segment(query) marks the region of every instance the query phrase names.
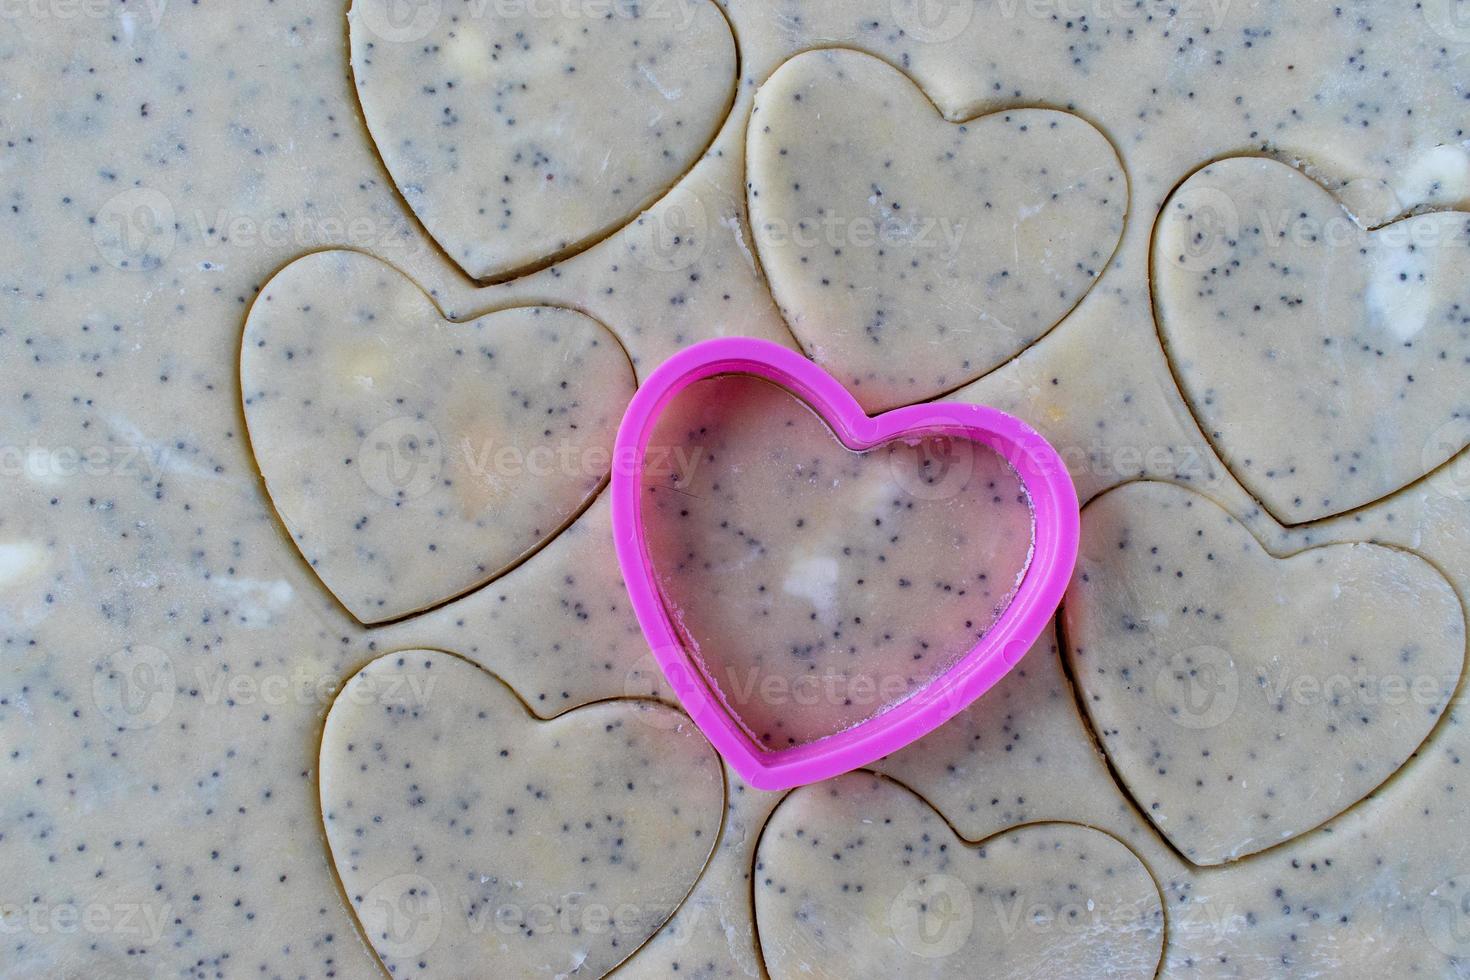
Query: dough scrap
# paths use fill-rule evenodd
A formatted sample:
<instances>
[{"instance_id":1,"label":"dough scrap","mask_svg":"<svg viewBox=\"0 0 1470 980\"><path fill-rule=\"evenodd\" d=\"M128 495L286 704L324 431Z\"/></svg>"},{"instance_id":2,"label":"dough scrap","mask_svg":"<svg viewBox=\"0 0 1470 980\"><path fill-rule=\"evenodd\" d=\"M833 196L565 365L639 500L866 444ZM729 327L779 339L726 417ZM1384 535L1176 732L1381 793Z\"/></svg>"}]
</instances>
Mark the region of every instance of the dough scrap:
<instances>
[{"instance_id":1,"label":"dough scrap","mask_svg":"<svg viewBox=\"0 0 1470 980\"><path fill-rule=\"evenodd\" d=\"M1470 212L1441 212L1410 217L1372 232L1362 229L1331 194L1287 165L1263 158L1235 158L1211 164L1187 180L1163 207L1156 235L1153 260L1156 302L1165 346L1191 409L1233 473L1281 522L1296 524L1337 514L1377 500L1439 466L1470 443Z\"/></svg>"},{"instance_id":2,"label":"dough scrap","mask_svg":"<svg viewBox=\"0 0 1470 980\"><path fill-rule=\"evenodd\" d=\"M929 399L973 380L1011 358L1051 329L1078 303L1104 271L1120 239L1128 200L1127 181L1115 151L1102 134L1076 115L1050 110L1019 108L960 123L947 122L910 79L878 59L857 52L836 50L800 54L777 70L757 94L749 128L747 189L753 234L776 300L793 332L811 356L841 380L870 412Z\"/></svg>"},{"instance_id":3,"label":"dough scrap","mask_svg":"<svg viewBox=\"0 0 1470 980\"><path fill-rule=\"evenodd\" d=\"M600 977L630 955L675 912L702 870L718 837L725 789L718 758L687 718L670 708L638 701L606 702L577 709L548 722L536 721L500 681L455 657L434 651L404 651L376 659L344 685L327 718L321 753L320 795L331 854L366 936L394 978L541 977L579 973Z\"/></svg>"},{"instance_id":4,"label":"dough scrap","mask_svg":"<svg viewBox=\"0 0 1470 980\"><path fill-rule=\"evenodd\" d=\"M1088 828L1065 824L1036 824L1006 831L973 845L959 839L927 804L899 786L869 774L858 773L795 791L777 810L766 827L757 855L755 899L763 955L772 980L805 977L857 980L884 978L1033 978L1154 977L1163 950L1164 918L1161 896L1143 863L1116 839Z\"/></svg>"},{"instance_id":5,"label":"dough scrap","mask_svg":"<svg viewBox=\"0 0 1470 980\"><path fill-rule=\"evenodd\" d=\"M1465 651L1465 620L1455 590L1431 564L1403 550L1368 544L1330 545L1275 559L1231 516L1205 497L1172 485L1144 482L1112 490L1085 507L1079 563L1062 612L1069 665L1100 743L1143 812L1184 857L1198 865L1224 864L1292 839L1339 814L1371 792L1413 755L1439 718L1459 682Z\"/></svg>"},{"instance_id":6,"label":"dough scrap","mask_svg":"<svg viewBox=\"0 0 1470 980\"><path fill-rule=\"evenodd\" d=\"M325 252L298 259L270 281L249 313L241 354L241 382L252 445L273 500L297 547L324 583L362 623L382 622L425 609L489 581L546 541L585 506L607 477L615 429L634 386L631 366L615 338L596 321L573 311L551 307L510 308L463 324L446 322L415 284L379 261L355 252Z\"/></svg>"},{"instance_id":7,"label":"dough scrap","mask_svg":"<svg viewBox=\"0 0 1470 980\"><path fill-rule=\"evenodd\" d=\"M349 12L352 68L365 121L397 187L436 241L467 274L476 279L502 278L582 248L627 222L676 182L704 152L732 104L737 60L734 38L719 8L709 0L647 4L632 0L611 0L600 7L572 4L418 4L406 9L398 0L355 0Z\"/></svg>"}]
</instances>

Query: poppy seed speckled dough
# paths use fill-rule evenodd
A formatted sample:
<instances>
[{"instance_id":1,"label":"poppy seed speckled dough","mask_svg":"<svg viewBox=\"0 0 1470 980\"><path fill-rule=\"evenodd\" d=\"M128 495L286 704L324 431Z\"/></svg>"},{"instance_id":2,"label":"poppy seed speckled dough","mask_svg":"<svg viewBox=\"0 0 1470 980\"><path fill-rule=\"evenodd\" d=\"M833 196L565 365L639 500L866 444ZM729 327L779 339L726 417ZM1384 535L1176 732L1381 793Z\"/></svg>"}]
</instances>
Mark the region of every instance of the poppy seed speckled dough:
<instances>
[{"instance_id":1,"label":"poppy seed speckled dough","mask_svg":"<svg viewBox=\"0 0 1470 980\"><path fill-rule=\"evenodd\" d=\"M672 185L703 153L729 106L735 77L736 51L727 22L712 0L647 3L623 0L580 6L530 3L429 3L405 6L395 0L356 0L349 9L353 74L366 119L379 151L408 203L449 256L474 278L495 278L579 249L621 226Z\"/></svg>"},{"instance_id":2,"label":"poppy seed speckled dough","mask_svg":"<svg viewBox=\"0 0 1470 980\"><path fill-rule=\"evenodd\" d=\"M632 369L616 339L601 325L576 311L547 307L503 310L463 324L447 323L414 283L375 259L353 252L325 252L294 264L269 282L246 324L240 362L246 421L273 501L305 558L348 609L362 622L381 622L417 611L481 585L539 546L579 512L608 476L614 430L633 389Z\"/></svg>"},{"instance_id":3,"label":"poppy seed speckled dough","mask_svg":"<svg viewBox=\"0 0 1470 980\"><path fill-rule=\"evenodd\" d=\"M895 346L875 369L905 402L937 395L1004 408L1037 427L1065 457L1084 501L1136 480L1168 481L1229 514L1265 558L1347 545L1423 557L1455 594L1428 585L1400 639L1426 648L1456 629L1470 585L1470 455L1453 401L1452 342L1335 362L1296 344L1395 326L1356 299L1363 235L1327 236L1260 305L1316 295L1337 322L1257 317L1231 281L1159 261L1180 187L1233 157L1267 157L1280 172L1231 206L1270 190L1288 214L1349 215L1374 243L1470 209L1470 42L1462 0L1015 2L980 0L509 2L80 3L28 0L0 12L0 808L0 978L359 978L385 974L380 946L406 976L476 976L482 943L508 972L538 966L636 980L763 980L799 958L832 976L961 974L984 955L921 956L892 941L891 903L870 900L899 853L872 842L839 861L801 841L906 840L929 856L1060 830L1125 847L1157 885L1163 921L1077 943L1043 903L1002 903L1019 931L991 948L1015 957L1044 951L1043 975L1107 976L1099 951L1129 975L1153 953L1166 979L1470 977L1470 803L1462 669L1447 652L1453 695L1433 719L1376 704L1372 739L1327 741L1293 701L1282 738L1323 751L1308 783L1331 791L1335 815L1278 805L1270 823L1296 836L1220 865L1192 861L1160 830L1150 804L1101 750L1067 637L1046 636L992 692L924 739L874 765L914 794L909 827L867 826L812 787L791 800L724 779L676 708L637 710L628 698L669 698L619 581L605 495L516 566L458 597L445 566L410 554L425 542L478 538L435 514L394 536L371 573L412 562L428 611L366 627L333 596L293 543L241 405L279 366L241 376L242 333L268 311L265 293L291 281L395 337L396 363L429 356L399 318L429 337L538 308L579 312L622 344L639 378L691 343L736 333L810 346L772 294L795 281L752 220L752 172L768 164L800 186L800 207L874 153L921 174L926 147L1008 116L1053 115L1100 150L1091 164L1124 174L1123 217L1093 275L1067 266L1074 305L1036 293L1037 338L980 362L943 341ZM344 890L353 864L522 871L536 936L454 926L426 931L429 893L408 880ZM811 114L794 113L790 154L752 153L771 93L791 79L866 59L876 101L831 75L854 155L834 153ZM337 815L325 840L323 719L380 734L386 759L332 788L373 813L361 823ZM643 861L586 868L604 849L519 847L597 809L628 814ZM831 281L896 295L915 279L855 241L841 256L809 255ZM400 651L426 649L448 676L410 718L403 686L343 685L368 669L386 680ZM421 810L516 806L517 844L491 844ZM576 931L607 884L666 925L632 915L626 941ZM1186 671L1128 705L1140 726L1170 705L1220 703ZM679 778L702 807L669 820L669 802L603 779L634 770ZM757 892L756 864L800 860L810 910ZM335 465L295 411L272 436L312 471ZM1242 462L1299 433L1295 474L1256 482ZM1454 301L1417 251L1410 280L1377 295ZM1004 876L1018 892L1097 880L1030 863ZM1119 576L1140 576L1135 605L1158 604L1173 586L1110 555ZM972 193L940 201L904 194L955 225L971 213ZM1349 666L1327 659L1289 691L1311 698ZM356 252L372 272L337 283L322 252ZM1246 575L1210 598L1238 623L1245 612ZM972 160L1020 153L1021 133L1001 127ZM1103 909L1132 893L1140 876L1110 859L1121 883L1092 898ZM480 876L451 881L441 913L463 914ZM1131 781L1171 788L1184 768L1134 766ZM328 322L302 316L293 350L323 344ZM1282 398L1290 403L1243 441L1231 429ZM1219 420L1199 391L1240 378ZM1408 755L1389 721L1406 717L1423 737ZM1339 386L1353 391L1332 425L1318 421ZM518 160L513 138L540 126L544 142ZM1088 201L1059 230L1099 224ZM621 736L641 720L653 723L632 753ZM1201 813L1223 795L1206 794L1173 813ZM914 340L936 340L922 301ZM1321 595L1331 583L1309 571L1302 594ZM431 755L440 778L411 786ZM376 846L351 857L356 828ZM407 598L375 587L367 605Z\"/></svg>"},{"instance_id":4,"label":"poppy seed speckled dough","mask_svg":"<svg viewBox=\"0 0 1470 980\"><path fill-rule=\"evenodd\" d=\"M1294 524L1349 510L1391 493L1457 454L1470 439L1470 212L1424 213L1369 232L1318 184L1282 163L1263 158L1238 158L1215 163L1190 177L1163 208L1153 258L1161 332L1190 405L1234 474L1281 520Z\"/></svg>"},{"instance_id":5,"label":"poppy seed speckled dough","mask_svg":"<svg viewBox=\"0 0 1470 980\"><path fill-rule=\"evenodd\" d=\"M749 132L748 197L755 240L782 314L809 354L844 383L868 410L878 410L933 398L989 371L1041 337L1078 302L1105 268L1119 242L1129 192L1122 168L1106 138L1082 119L1056 111L1021 109L956 123L937 117L931 103L901 73L872 57L847 50L802 54L780 68L757 93Z\"/></svg>"},{"instance_id":6,"label":"poppy seed speckled dough","mask_svg":"<svg viewBox=\"0 0 1470 980\"><path fill-rule=\"evenodd\" d=\"M1438 570L1414 554L1370 544L1326 546L1275 559L1228 513L1204 497L1167 484L1137 483L1107 493L1085 507L1079 564L1062 614L1072 672L1103 749L1149 817L1186 858L1199 865L1221 864L1281 843L1329 819L1370 792L1415 751L1438 719L1457 685L1464 657L1465 631L1459 600Z\"/></svg>"},{"instance_id":7,"label":"poppy seed speckled dough","mask_svg":"<svg viewBox=\"0 0 1470 980\"><path fill-rule=\"evenodd\" d=\"M944 673L983 637L1012 598L1031 560L1034 516L1020 477L997 452L967 441L893 442L862 453L846 449L812 408L778 386L747 374L698 381L672 398L655 424L645 465L641 517L660 592L704 675L750 737L771 750L809 743L866 721Z\"/></svg>"},{"instance_id":8,"label":"poppy seed speckled dough","mask_svg":"<svg viewBox=\"0 0 1470 980\"><path fill-rule=\"evenodd\" d=\"M1080 826L1040 822L972 844L961 841L924 802L897 785L860 773L796 791L774 812L757 853L754 896L768 967L774 980L802 977L844 980L901 976L936 980L1117 977L1147 979L1155 975L1163 947L1162 898L1144 866L1123 844L1105 834Z\"/></svg>"},{"instance_id":9,"label":"poppy seed speckled dough","mask_svg":"<svg viewBox=\"0 0 1470 980\"><path fill-rule=\"evenodd\" d=\"M328 717L322 745L321 795L327 836L347 894L361 918L368 938L394 977L537 977L605 973L629 955L674 912L696 878L716 840L724 786L716 755L686 719L664 706L635 701L587 706L550 721L536 721L497 679L449 655L432 651L408 651L376 660L348 682Z\"/></svg>"}]
</instances>

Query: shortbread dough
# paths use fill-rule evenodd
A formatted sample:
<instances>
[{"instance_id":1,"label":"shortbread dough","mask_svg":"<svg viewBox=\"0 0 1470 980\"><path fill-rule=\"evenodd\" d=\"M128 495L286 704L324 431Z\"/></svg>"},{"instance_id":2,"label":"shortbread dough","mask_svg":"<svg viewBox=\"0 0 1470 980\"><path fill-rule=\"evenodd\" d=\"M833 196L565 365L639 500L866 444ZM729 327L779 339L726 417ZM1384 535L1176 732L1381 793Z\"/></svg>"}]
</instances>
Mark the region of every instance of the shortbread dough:
<instances>
[{"instance_id":1,"label":"shortbread dough","mask_svg":"<svg viewBox=\"0 0 1470 980\"><path fill-rule=\"evenodd\" d=\"M575 516L608 477L615 429L633 389L632 368L617 341L603 326L575 311L549 307L508 309L462 324L447 323L412 281L374 259L354 252L324 252L296 264L272 280L247 321L241 355L241 378L246 419L267 486L296 546L328 587L361 622L382 622L421 610L480 585L539 547Z\"/></svg>"},{"instance_id":2,"label":"shortbread dough","mask_svg":"<svg viewBox=\"0 0 1470 980\"><path fill-rule=\"evenodd\" d=\"M1239 480L1283 522L1294 524L1349 510L1380 498L1443 463L1470 442L1470 212L1445 212L1414 216L1372 232L1361 227L1332 195L1287 165L1263 158L1236 158L1212 164L1187 180L1162 209L1152 263L1160 329L1182 388L1202 426Z\"/></svg>"},{"instance_id":3,"label":"shortbread dough","mask_svg":"<svg viewBox=\"0 0 1470 980\"><path fill-rule=\"evenodd\" d=\"M1032 978L1154 977L1161 954L1164 916L1160 894L1142 863L1121 842L1095 830L1066 824L1036 823L971 845L959 840L930 807L901 787L874 776L857 774L797 790L779 807L767 825L757 855L754 882L756 910L768 970L773 980L802 977L854 980L861 978Z\"/></svg>"},{"instance_id":4,"label":"shortbread dough","mask_svg":"<svg viewBox=\"0 0 1470 980\"><path fill-rule=\"evenodd\" d=\"M345 891L372 945L394 978L601 976L632 953L672 915L702 869L719 833L724 786L718 757L688 721L667 707L637 701L586 706L552 721L536 722L497 679L447 654L421 650L392 654L375 661L346 683L328 715L322 746L321 795L327 837Z\"/></svg>"},{"instance_id":5,"label":"shortbread dough","mask_svg":"<svg viewBox=\"0 0 1470 980\"><path fill-rule=\"evenodd\" d=\"M733 99L737 56L729 25L713 0L613 0L585 5L516 0L487 3L403 3L399 0L354 0L349 10L353 75L367 124L386 165L410 206L451 259L476 279L501 277L582 248L632 219L694 164L715 134Z\"/></svg>"},{"instance_id":6,"label":"shortbread dough","mask_svg":"<svg viewBox=\"0 0 1470 980\"><path fill-rule=\"evenodd\" d=\"M1109 759L1147 816L1187 859L1198 865L1220 864L1277 845L1335 816L1370 792L1413 754L1438 719L1459 682L1466 636L1459 600L1444 576L1417 555L1371 544L1330 545L1279 558L1269 555L1239 522L1206 498L1171 485L1143 482L1108 492L1085 508L1079 562L1062 613L1069 662L1084 705Z\"/></svg>"},{"instance_id":7,"label":"shortbread dough","mask_svg":"<svg viewBox=\"0 0 1470 980\"><path fill-rule=\"evenodd\" d=\"M959 123L946 122L911 81L879 59L839 50L801 54L778 70L757 92L750 126L748 191L752 232L776 299L793 332L814 359L836 375L869 410L935 398L986 373L1035 341L1075 306L1108 264L1120 237L1128 200L1127 182L1115 153L1103 135L1081 118L1054 111L1021 108Z\"/></svg>"},{"instance_id":8,"label":"shortbread dough","mask_svg":"<svg viewBox=\"0 0 1470 980\"><path fill-rule=\"evenodd\" d=\"M1012 598L1030 562L1034 514L1019 476L996 451L968 441L934 437L854 452L844 447L812 409L782 387L748 375L732 375L695 382L668 402L650 438L644 465L643 523L660 591L689 650L718 695L754 741L772 750L805 744L851 727L902 701L955 664L988 630Z\"/></svg>"},{"instance_id":9,"label":"shortbread dough","mask_svg":"<svg viewBox=\"0 0 1470 980\"><path fill-rule=\"evenodd\" d=\"M649 207L632 204L573 256L518 248L490 279L542 270L483 287L405 200L436 188L395 182L363 120L344 4L78 3L38 0L0 10L0 465L0 977L368 978L382 971L324 841L319 775L323 718L342 683L378 657L430 645L465 656L503 679L538 716L568 723L590 702L650 695L667 699L617 575L605 494L522 564L464 597L386 627L363 628L302 559L273 504L241 412L240 349L244 324L269 284L325 249L356 249L396 267L452 322L518 306L572 308L607 326L643 377L671 353L707 337L743 333L798 345L775 303L746 205L748 123L757 92L782 65L813 47L859 49L891 66L950 123L999 112L1051 111L1089 122L1116 151L1130 188L1121 242L1086 295L1048 334L951 397L997 405L1028 419L1063 451L1084 500L1141 477L1190 487L1222 506L1273 555L1369 541L1421 555L1470 596L1470 495L1462 418L1416 437L1426 479L1397 463L1404 488L1310 522L1268 510L1237 482L1235 446L1221 441L1222 463L1175 381L1158 329L1149 263L1164 204L1189 176L1223 158L1264 153L1320 184L1367 228L1415 211L1470 207L1466 77L1470 46L1455 0L1076 4L746 0L725 7L739 46L733 109L677 166L648 138L638 143ZM1470 746L1459 696L1431 723L1421 747L1371 793L1314 830L1223 865L1199 866L1181 857L1110 770L1047 638L998 687L948 726L879 764L972 843L1036 822L1087 825L1128 846L1157 881L1165 904L1163 977L1470 977L1458 878L1470 870L1470 804L1460 774ZM614 974L650 980L763 980L770 936L755 930L752 873L768 815L783 799L729 782L718 849L671 921ZM450 53L399 40L409 65L390 80L420 122L443 110ZM538 4L544 25L575 35L607 7ZM396 4L441 15L435 27L518 8L516 4ZM843 862L821 861L806 878L838 904ZM549 199L545 180L517 183L517 215ZM598 747L563 767L589 786L604 755ZM630 886L654 895L663 878L623 866ZM425 851L424 862L452 862L458 839ZM946 391L965 380L957 356L942 372ZM608 84L585 83L577 98L616 97ZM471 146L463 121L448 136L432 145ZM672 713L641 715L666 733L682 722ZM570 238L548 218L541 249ZM568 210L608 213L597 195ZM1416 630L1445 629L1425 613Z\"/></svg>"}]
</instances>

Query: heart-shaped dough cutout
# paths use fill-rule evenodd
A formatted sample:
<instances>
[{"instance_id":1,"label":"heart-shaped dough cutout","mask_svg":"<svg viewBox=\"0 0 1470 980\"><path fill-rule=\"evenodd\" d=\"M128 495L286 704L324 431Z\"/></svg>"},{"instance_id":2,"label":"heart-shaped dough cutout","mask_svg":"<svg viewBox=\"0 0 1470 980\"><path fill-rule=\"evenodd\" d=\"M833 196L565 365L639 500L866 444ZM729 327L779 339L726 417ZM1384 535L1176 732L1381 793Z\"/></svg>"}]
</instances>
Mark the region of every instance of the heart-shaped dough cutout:
<instances>
[{"instance_id":1,"label":"heart-shaped dough cutout","mask_svg":"<svg viewBox=\"0 0 1470 980\"><path fill-rule=\"evenodd\" d=\"M545 722L535 720L507 687L478 668L443 652L411 651L378 658L345 684L327 716L321 753L320 789L327 839L345 891L369 941L394 978L421 978L603 976L632 953L674 913L703 869L719 835L724 797L723 771L713 750L684 715L661 705L632 701L598 703Z\"/></svg>"},{"instance_id":2,"label":"heart-shaped dough cutout","mask_svg":"<svg viewBox=\"0 0 1470 980\"><path fill-rule=\"evenodd\" d=\"M1164 917L1161 896L1147 869L1129 849L1107 834L1076 825L1039 823L1005 831L974 845L959 839L928 804L899 786L864 772L796 791L772 815L757 851L755 910L765 964L773 980L790 978L984 980L1153 978L1163 952Z\"/></svg>"},{"instance_id":3,"label":"heart-shaped dough cutout","mask_svg":"<svg viewBox=\"0 0 1470 980\"><path fill-rule=\"evenodd\" d=\"M837 377L869 412L930 399L978 378L1022 351L1058 323L1084 296L1107 265L1121 237L1128 200L1127 181L1116 153L1101 132L1073 114L1041 109L1008 110L957 124L945 121L910 79L878 59L857 52L834 50L800 54L778 69L758 91L748 133L748 193L752 230L775 297L793 332L811 357Z\"/></svg>"},{"instance_id":4,"label":"heart-shaped dough cutout","mask_svg":"<svg viewBox=\"0 0 1470 980\"><path fill-rule=\"evenodd\" d=\"M266 486L293 540L322 581L360 622L377 623L420 611L488 582L540 546L580 512L608 476L615 429L635 386L632 368L617 340L597 322L574 311L549 307L516 308L460 324L447 322L414 283L378 260L353 252L323 252L289 264L266 285L247 318L240 367L246 422Z\"/></svg>"},{"instance_id":5,"label":"heart-shaped dough cutout","mask_svg":"<svg viewBox=\"0 0 1470 980\"><path fill-rule=\"evenodd\" d=\"M1470 216L1452 211L1413 217L1372 232L1360 228L1331 194L1287 165L1261 158L1235 158L1211 164L1187 180L1165 205L1156 232L1153 263L1159 324L1175 374L1196 418L1233 474L1278 520L1291 525L1334 515L1377 500L1421 477L1458 453L1470 439Z\"/></svg>"},{"instance_id":6,"label":"heart-shaped dough cutout","mask_svg":"<svg viewBox=\"0 0 1470 980\"><path fill-rule=\"evenodd\" d=\"M401 0L355 0L348 14L353 74L368 129L395 183L425 227L450 257L475 279L503 279L576 252L626 223L677 181L702 155L731 108L736 81L737 53L728 22L712 0L649 4L638 0L610 0L604 4L500 3L455 5L453 10L439 3L404 4Z\"/></svg>"},{"instance_id":7,"label":"heart-shaped dough cutout","mask_svg":"<svg viewBox=\"0 0 1470 980\"><path fill-rule=\"evenodd\" d=\"M850 729L924 688L960 660L992 626L1015 594L1032 556L1033 511L1019 474L994 450L962 439L891 442L864 453L848 450L810 407L782 387L750 375L722 375L695 382L674 396L657 419L644 469L642 520L659 590L696 664L751 740L774 752Z\"/></svg>"},{"instance_id":8,"label":"heart-shaped dough cutout","mask_svg":"<svg viewBox=\"0 0 1470 980\"><path fill-rule=\"evenodd\" d=\"M1079 563L1062 612L1068 659L1090 721L1108 757L1142 811L1182 854L1197 865L1217 865L1260 851L1317 827L1370 793L1414 753L1445 708L1461 673L1466 639L1461 605L1451 585L1425 560L1404 551L1371 544L1330 545L1275 559L1223 509L1194 492L1160 483L1134 483L1105 494L1085 508Z\"/></svg>"}]
</instances>

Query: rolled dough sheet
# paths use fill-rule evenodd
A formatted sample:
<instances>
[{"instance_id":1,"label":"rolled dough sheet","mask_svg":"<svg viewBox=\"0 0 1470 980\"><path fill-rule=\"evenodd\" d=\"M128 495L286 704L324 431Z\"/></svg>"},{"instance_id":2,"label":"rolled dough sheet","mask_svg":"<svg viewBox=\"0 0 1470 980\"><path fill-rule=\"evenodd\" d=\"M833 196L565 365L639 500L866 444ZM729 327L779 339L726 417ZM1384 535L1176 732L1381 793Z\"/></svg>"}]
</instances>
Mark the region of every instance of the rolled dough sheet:
<instances>
[{"instance_id":1,"label":"rolled dough sheet","mask_svg":"<svg viewBox=\"0 0 1470 980\"><path fill-rule=\"evenodd\" d=\"M1291 205L1328 207L1309 179L1367 229L1418 210L1470 205L1464 81L1470 46L1453 4L921 4L907 0L798 5L780 0L691 9L714 30L678 51L582 50L574 84L554 77L567 51L540 38L579 38L582 8L542 10L520 106L562 85L576 105L616 101L641 64L684 72L689 110L634 130L635 193L592 178L612 141L588 148L562 134L550 156L571 167L514 202L524 238L463 239L414 209L444 195L439 183L417 189L390 153L472 146L488 167L436 166L439 178L492 183L507 144L443 124L449 80L470 89L452 34L485 36L471 5L421 5L439 13L434 38L396 41L397 133L429 132L412 147L374 136L342 5L17 4L0 31L0 976L17 977L372 977L380 969L323 830L322 728L341 688L368 663L431 646L500 676L545 724L523 717L517 749L644 694L665 698L616 574L604 500L524 563L441 608L382 628L363 628L301 560L256 455L271 451L245 427L241 340L264 295L288 282L310 287L321 309L399 323L404 314L369 284L411 299L422 334L462 330L527 307L565 308L604 326L643 376L670 353L711 335L813 343L793 321L791 277L756 238L747 172L762 165L803 184L803 195L864 180L879 146L852 124L889 123L920 154L962 121L997 114L1056 116L1100 148L1088 165L1127 174L1121 231L1088 282L1072 265L1058 268L1078 305L1027 295L1039 339L967 366L940 343L895 356L877 372L896 386L894 402L949 395L1020 413L1053 439L1087 498L1146 477L1189 487L1223 507L1272 555L1368 542L1422 554L1462 601L1470 584L1465 441L1438 364L1413 382L1434 390L1396 401L1407 379L1332 370L1280 335L1189 358L1201 377L1251 377L1249 359L1279 350L1273 366L1309 396L1327 375L1364 388L1337 425L1303 411L1278 412L1275 431L1314 433L1332 452L1364 449L1359 408L1371 403L1408 445L1377 445L1349 495L1300 464L1283 506L1252 482L1232 438L1217 439L1155 318L1155 287L1173 278L1198 320L1241 307L1175 274L1151 275L1159 218L1186 180L1223 156L1266 155L1296 170ZM915 791L914 811L971 843L1027 832L1020 824L1088 826L1123 844L1159 883L1164 976L1467 976L1459 877L1470 870L1459 769L1469 746L1456 699L1404 759L1402 734L1384 737L1359 753L1373 771L1392 771L1369 797L1335 792L1334 816L1292 818L1297 837L1221 865L1197 865L1180 854L1114 777L1048 640L973 710L881 766ZM596 973L631 954L621 971L636 977L758 977L785 953L756 930L751 876L779 799L729 783L708 867L687 847L611 874L667 911L670 924L635 951L587 945ZM827 119L843 119L859 154L812 145L823 130L798 111L792 165L817 163L816 178L747 160L753 106L809 72L829 94L828 65L861 62L874 85L848 80ZM594 879L565 871L572 852L472 847L414 821L432 865L515 863L528 891ZM887 929L843 914L863 914L840 862L815 861L805 886L820 890L829 921L785 924L794 933L842 924L864 956ZM604 731L536 779L567 779L566 800L629 764ZM1394 299L1375 322L1344 281L1297 290L1389 335L1419 306ZM864 251L831 265L833 280L896 293L909 281ZM334 290L331 276L306 274L343 249L373 256L407 278L379 272ZM474 585L433 564L405 613ZM428 710L436 712L503 690L475 668ZM1429 590L1410 628L1424 643L1455 623L1430 611L1446 605ZM491 777L453 745L436 749L465 787ZM575 946L519 938L504 955L516 966ZM310 347L335 343L342 317L301 317ZM394 562L455 525L433 521L405 536ZM973 213L975 195L925 202L935 219ZM1107 223L1083 211L1055 226L1060 242ZM617 107L647 116L666 98L645 86ZM823 838L855 831L838 811L812 814ZM342 398L347 381L324 371L315 398ZM668 39L659 17L617 28ZM417 856L390 843L378 852L387 867ZM280 427L276 446L307 445L300 428ZM693 751L659 751L659 764L676 769ZM563 172L597 193L559 194ZM421 955L454 964L446 937ZM1425 291L1389 284L1380 296L1411 299ZM1352 270L1352 262L1317 257L1314 268Z\"/></svg>"}]
</instances>

